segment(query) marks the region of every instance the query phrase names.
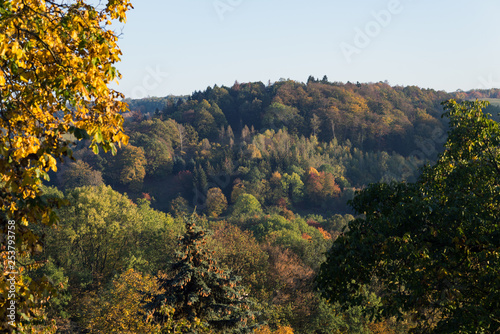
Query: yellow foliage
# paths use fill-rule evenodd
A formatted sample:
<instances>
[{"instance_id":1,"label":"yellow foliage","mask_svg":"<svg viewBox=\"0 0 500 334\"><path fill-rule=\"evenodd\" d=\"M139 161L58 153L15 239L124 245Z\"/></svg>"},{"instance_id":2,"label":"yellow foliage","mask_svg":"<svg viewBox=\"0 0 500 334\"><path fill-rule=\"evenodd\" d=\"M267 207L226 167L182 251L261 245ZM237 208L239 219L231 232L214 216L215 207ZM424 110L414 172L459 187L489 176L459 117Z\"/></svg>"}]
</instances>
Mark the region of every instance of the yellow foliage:
<instances>
[{"instance_id":1,"label":"yellow foliage","mask_svg":"<svg viewBox=\"0 0 500 334\"><path fill-rule=\"evenodd\" d=\"M270 333L277 334L292 334L294 333L292 328L288 326L278 326L278 328L274 331L272 331L267 325L265 326L259 327L258 329L254 330L254 333L257 334L272 334Z\"/></svg>"},{"instance_id":2,"label":"yellow foliage","mask_svg":"<svg viewBox=\"0 0 500 334\"><path fill-rule=\"evenodd\" d=\"M374 334L390 334L397 333L391 327L387 320L383 322L370 323L368 326L369 330Z\"/></svg>"},{"instance_id":3,"label":"yellow foliage","mask_svg":"<svg viewBox=\"0 0 500 334\"><path fill-rule=\"evenodd\" d=\"M301 235L302 239L306 240L307 241L311 241L312 239L312 238L309 234L305 233L301 233L303 234Z\"/></svg>"},{"instance_id":4,"label":"yellow foliage","mask_svg":"<svg viewBox=\"0 0 500 334\"><path fill-rule=\"evenodd\" d=\"M308 174L311 175L318 175L319 177L319 173L315 168L311 167L308 170Z\"/></svg>"},{"instance_id":5,"label":"yellow foliage","mask_svg":"<svg viewBox=\"0 0 500 334\"><path fill-rule=\"evenodd\" d=\"M160 323L154 321L152 312L145 311L145 305L152 300L146 297L147 294L153 295L158 293L158 283L156 279L148 275L144 275L130 268L113 281L112 286L109 290L102 290L95 292L87 292L80 301L80 320L84 328L90 333L103 334L113 333L128 334L155 334L166 333L177 334L190 332L203 333L212 333L200 319L196 318L192 320L184 319L174 320L175 308L163 304L160 311L164 316L164 321Z\"/></svg>"},{"instance_id":6,"label":"yellow foliage","mask_svg":"<svg viewBox=\"0 0 500 334\"><path fill-rule=\"evenodd\" d=\"M88 293L82 302L81 317L84 326L92 333L155 333L159 332L159 326L145 320L143 313L143 307L148 300L143 300L143 292L148 293L156 293L156 280L149 276L140 273L130 269L118 278L114 280L112 288L108 291L95 293Z\"/></svg>"},{"instance_id":7,"label":"yellow foliage","mask_svg":"<svg viewBox=\"0 0 500 334\"><path fill-rule=\"evenodd\" d=\"M108 84L120 77L114 65L120 58L121 52L116 43L118 38L110 26L113 19L125 22L125 13L131 6L128 0L109 0L102 5L96 6L85 0L70 1L8 0L0 2L0 174L2 178L0 185L0 209L6 217L16 222L16 243L19 256L31 253L41 245L29 225L35 223L53 224L58 219L49 205L35 200L41 193L39 187L42 178L48 179L48 171L56 171L56 160L71 155L69 133L80 140L88 135L91 140L91 147L97 152L99 146L106 150L116 151L115 143L119 145L127 143L128 138L122 131L123 118L120 113L126 110L126 104L120 101L123 95L108 88ZM34 283L29 286L19 281L19 290L24 291L26 298L17 302L18 319L25 319L33 311L37 289ZM3 274L0 280L0 319L6 319L7 285L6 278ZM1 322L0 331L6 330L7 322ZM8 263L1 261L4 269Z\"/></svg>"},{"instance_id":8,"label":"yellow foliage","mask_svg":"<svg viewBox=\"0 0 500 334\"><path fill-rule=\"evenodd\" d=\"M259 149L253 144L249 144L247 148L247 153L250 157L252 159L262 159L262 155Z\"/></svg>"}]
</instances>

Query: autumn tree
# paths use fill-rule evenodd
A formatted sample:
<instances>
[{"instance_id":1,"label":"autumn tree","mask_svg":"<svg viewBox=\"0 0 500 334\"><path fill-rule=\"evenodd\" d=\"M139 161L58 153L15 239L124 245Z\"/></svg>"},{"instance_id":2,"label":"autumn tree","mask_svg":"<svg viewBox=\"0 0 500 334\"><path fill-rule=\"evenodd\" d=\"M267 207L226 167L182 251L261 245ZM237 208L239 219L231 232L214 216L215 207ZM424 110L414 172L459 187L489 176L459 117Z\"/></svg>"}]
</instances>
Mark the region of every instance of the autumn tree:
<instances>
[{"instance_id":1,"label":"autumn tree","mask_svg":"<svg viewBox=\"0 0 500 334\"><path fill-rule=\"evenodd\" d=\"M220 221L211 226L213 232L206 245L214 251L214 256L220 264L232 269L235 274L242 277L242 282L254 291L257 291L263 288L265 284L267 265L267 254L261 248L251 231L242 231L239 227L224 221Z\"/></svg>"},{"instance_id":2,"label":"autumn tree","mask_svg":"<svg viewBox=\"0 0 500 334\"><path fill-rule=\"evenodd\" d=\"M333 175L329 173L325 172L319 172L314 168L311 167L308 172L306 176L305 185L306 191L308 195L311 202L316 204L327 201L330 199L337 197L340 193L340 187L335 183L335 179Z\"/></svg>"},{"instance_id":3,"label":"autumn tree","mask_svg":"<svg viewBox=\"0 0 500 334\"><path fill-rule=\"evenodd\" d=\"M134 146L130 144L120 150L116 156L112 156L108 158L108 165L106 176L108 180L115 184L126 186L133 191L138 191L142 189L143 181L146 175L146 168L147 162L143 148Z\"/></svg>"},{"instance_id":4,"label":"autumn tree","mask_svg":"<svg viewBox=\"0 0 500 334\"><path fill-rule=\"evenodd\" d=\"M233 189L231 193L231 202L234 203L236 202L239 196L245 192L245 186L241 179L236 179L234 182Z\"/></svg>"},{"instance_id":5,"label":"autumn tree","mask_svg":"<svg viewBox=\"0 0 500 334\"><path fill-rule=\"evenodd\" d=\"M158 177L164 176L172 171L172 164L173 146L178 144L179 140L177 136L177 129L175 121L169 121L163 122L157 119L147 120L137 124L137 123L128 124L126 129L130 135L130 143L143 149L146 160L146 173L151 176Z\"/></svg>"},{"instance_id":6,"label":"autumn tree","mask_svg":"<svg viewBox=\"0 0 500 334\"><path fill-rule=\"evenodd\" d=\"M103 185L103 181L101 172L94 170L86 163L83 161L79 160L74 163L69 164L65 170L63 171L61 183L63 188L68 189L85 186L98 186Z\"/></svg>"},{"instance_id":7,"label":"autumn tree","mask_svg":"<svg viewBox=\"0 0 500 334\"><path fill-rule=\"evenodd\" d=\"M287 319L293 321L295 329L299 327L305 329L313 306L311 303L315 299L313 291L310 287L314 274L313 270L305 264L301 260L293 251L265 243L263 249L269 254L269 266L266 277L269 281L266 287L272 287L272 292L269 296L272 305L291 308L294 315L293 319ZM264 314L270 311L271 310L264 310ZM274 322L271 316L270 323Z\"/></svg>"},{"instance_id":8,"label":"autumn tree","mask_svg":"<svg viewBox=\"0 0 500 334\"><path fill-rule=\"evenodd\" d=\"M227 200L225 196L220 188L210 188L207 193L206 206L206 210L209 215L215 217L219 216L222 213L227 209Z\"/></svg>"},{"instance_id":9,"label":"autumn tree","mask_svg":"<svg viewBox=\"0 0 500 334\"><path fill-rule=\"evenodd\" d=\"M57 221L49 203L40 203L40 183L50 170L56 171L56 159L72 154L69 145L74 139L81 139L88 136L95 153L100 146L105 150L116 151L115 144L126 143L127 138L122 131L122 118L119 112L126 109L126 104L120 101L121 94L109 88L108 84L120 76L113 64L120 60L121 52L117 45L117 36L111 28L112 20L126 21L125 13L131 6L128 0L112 0L96 5L82 1L1 1L0 6L0 139L0 203L3 234L7 234L7 220L16 221L16 247L20 255L32 253L40 244L31 227L35 223L51 224ZM26 291L16 299L17 318L32 316L29 310L35 287L22 286L23 280L18 279L17 288ZM0 280L0 318L6 319L7 283L3 274ZM6 330L7 322L2 322L2 329ZM8 254L2 248L2 259Z\"/></svg>"},{"instance_id":10,"label":"autumn tree","mask_svg":"<svg viewBox=\"0 0 500 334\"><path fill-rule=\"evenodd\" d=\"M160 327L149 320L146 312L144 312L144 306L149 300L143 298L144 293L153 294L157 292L157 287L156 280L148 275L143 275L131 268L113 280L110 289L89 292L84 296L80 306L80 315L82 327L93 333L105 334L110 333L134 333L155 334L160 333Z\"/></svg>"}]
</instances>

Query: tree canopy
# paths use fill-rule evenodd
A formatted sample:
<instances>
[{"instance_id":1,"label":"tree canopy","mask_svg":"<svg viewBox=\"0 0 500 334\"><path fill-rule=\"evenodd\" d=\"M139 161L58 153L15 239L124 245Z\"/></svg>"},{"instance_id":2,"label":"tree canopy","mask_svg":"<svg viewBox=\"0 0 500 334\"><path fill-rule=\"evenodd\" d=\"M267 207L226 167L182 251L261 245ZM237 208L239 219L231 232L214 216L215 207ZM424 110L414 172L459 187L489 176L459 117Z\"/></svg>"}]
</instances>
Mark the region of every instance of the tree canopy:
<instances>
[{"instance_id":1,"label":"tree canopy","mask_svg":"<svg viewBox=\"0 0 500 334\"><path fill-rule=\"evenodd\" d=\"M500 129L498 124L481 111L488 103L480 101L459 103L450 99L444 105L450 124L449 136L443 152L435 165L426 167L416 183L373 184L359 193L351 203L354 209L364 216L349 223L349 230L338 238L327 255L327 261L322 265L318 279L319 286L324 296L331 301L339 301L344 307L360 303L360 288L376 280L382 287L382 307L384 315L389 316L410 313L418 322L417 332L456 333L496 332L500 327L500 224L498 212L500 207Z\"/></svg>"}]
</instances>

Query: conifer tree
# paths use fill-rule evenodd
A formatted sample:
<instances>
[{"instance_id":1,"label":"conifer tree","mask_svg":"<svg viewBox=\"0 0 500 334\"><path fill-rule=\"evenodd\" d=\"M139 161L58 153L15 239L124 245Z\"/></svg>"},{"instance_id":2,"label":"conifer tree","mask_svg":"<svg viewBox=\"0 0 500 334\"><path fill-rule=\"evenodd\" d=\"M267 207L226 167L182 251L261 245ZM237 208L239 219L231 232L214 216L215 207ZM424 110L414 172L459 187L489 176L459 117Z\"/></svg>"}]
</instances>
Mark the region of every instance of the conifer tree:
<instances>
[{"instance_id":1,"label":"conifer tree","mask_svg":"<svg viewBox=\"0 0 500 334\"><path fill-rule=\"evenodd\" d=\"M155 320L160 323L166 323L172 320L176 321L187 320L195 322L200 320L210 328L220 333L242 333L251 331L250 323L255 319L255 315L250 309L250 302L243 289L239 284L240 278L232 275L230 271L222 269L213 258L213 252L206 249L206 238L209 232L196 225L196 217L185 218L186 232L179 240L179 246L180 250L177 254L178 262L172 265L172 270L176 273L173 278L159 278L159 294L152 296L152 301L147 306L153 313ZM164 307L175 308L175 313L169 315L172 319L160 312Z\"/></svg>"},{"instance_id":2,"label":"conifer tree","mask_svg":"<svg viewBox=\"0 0 500 334\"><path fill-rule=\"evenodd\" d=\"M198 180L199 184L198 185L200 190L204 193L206 192L208 187L208 183L207 176L204 170L200 164L198 167Z\"/></svg>"}]
</instances>

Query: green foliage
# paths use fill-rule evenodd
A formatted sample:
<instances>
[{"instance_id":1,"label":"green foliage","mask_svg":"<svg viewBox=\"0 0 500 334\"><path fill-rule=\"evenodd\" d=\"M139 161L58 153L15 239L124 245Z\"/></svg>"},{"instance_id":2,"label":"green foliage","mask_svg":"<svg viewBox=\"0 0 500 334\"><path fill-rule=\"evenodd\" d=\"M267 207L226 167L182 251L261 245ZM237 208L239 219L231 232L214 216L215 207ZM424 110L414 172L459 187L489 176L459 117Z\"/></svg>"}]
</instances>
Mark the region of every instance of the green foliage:
<instances>
[{"instance_id":1,"label":"green foliage","mask_svg":"<svg viewBox=\"0 0 500 334\"><path fill-rule=\"evenodd\" d=\"M234 205L232 214L233 216L252 215L258 215L262 213L262 208L259 202L254 196L249 194L244 193L239 195Z\"/></svg>"},{"instance_id":2,"label":"green foliage","mask_svg":"<svg viewBox=\"0 0 500 334\"><path fill-rule=\"evenodd\" d=\"M183 197L179 195L179 196L172 200L170 204L170 212L176 217L180 217L188 214L190 210L190 207L188 201Z\"/></svg>"},{"instance_id":3,"label":"green foliage","mask_svg":"<svg viewBox=\"0 0 500 334\"><path fill-rule=\"evenodd\" d=\"M232 224L223 221L214 223L211 227L213 233L207 243L207 248L213 250L213 255L221 265L231 268L234 274L242 278L242 283L251 290L251 297L265 287L268 264L268 254L263 250L258 242L251 232L247 230L243 231L238 227Z\"/></svg>"},{"instance_id":4,"label":"green foliage","mask_svg":"<svg viewBox=\"0 0 500 334\"><path fill-rule=\"evenodd\" d=\"M293 172L290 176L286 172L281 180L282 186L285 190L286 193L293 203L297 203L301 202L304 196L304 184L300 177L297 173Z\"/></svg>"},{"instance_id":5,"label":"green foliage","mask_svg":"<svg viewBox=\"0 0 500 334\"><path fill-rule=\"evenodd\" d=\"M302 127L303 119L299 114L299 110L293 107L283 105L283 104L274 102L266 110L262 122L263 126L270 128L274 128L279 129L283 127L286 127L292 131L290 132L296 132L298 128Z\"/></svg>"},{"instance_id":6,"label":"green foliage","mask_svg":"<svg viewBox=\"0 0 500 334\"><path fill-rule=\"evenodd\" d=\"M297 226L285 218L281 216L277 215L273 215L268 217L264 217L260 223L252 227L252 229L256 238L261 240L274 232L282 230L295 230L300 236L300 231Z\"/></svg>"},{"instance_id":7,"label":"green foliage","mask_svg":"<svg viewBox=\"0 0 500 334\"><path fill-rule=\"evenodd\" d=\"M167 175L172 171L172 150L170 143L162 141L161 138L157 138L147 133L136 133L131 138L131 142L135 145L143 148L146 161L146 174L156 177L159 177Z\"/></svg>"},{"instance_id":8,"label":"green foliage","mask_svg":"<svg viewBox=\"0 0 500 334\"><path fill-rule=\"evenodd\" d=\"M163 306L172 306L176 310L173 316L175 320L184 319L194 321L198 318L207 323L209 327L219 331L230 332L250 332L250 324L255 318L245 293L239 283L240 279L234 276L228 271L221 269L213 258L212 253L205 248L207 232L196 225L198 223L194 216L185 219L186 233L179 240L178 261L171 267L175 274L174 278L163 277L159 278L159 287L162 292L152 296L152 300L147 307L153 311L154 319L161 324L169 319L159 312Z\"/></svg>"},{"instance_id":9,"label":"green foliage","mask_svg":"<svg viewBox=\"0 0 500 334\"><path fill-rule=\"evenodd\" d=\"M327 262L322 266L318 280L324 295L331 300L337 300L344 305L361 302L355 293L373 277L377 277L383 285L382 299L384 315L401 315L401 311L414 313L420 330L444 333L461 333L494 332L500 328L499 317L500 284L497 278L500 272L498 213L500 194L500 156L498 148L500 144L500 126L481 112L486 103L478 101L458 103L452 100L445 103L446 116L450 118L450 129L444 152L434 166L427 167L416 183L373 184L357 195L351 204L357 212L365 214L365 218L359 218L349 223L349 231L337 239L329 253Z\"/></svg>"},{"instance_id":10,"label":"green foliage","mask_svg":"<svg viewBox=\"0 0 500 334\"><path fill-rule=\"evenodd\" d=\"M430 207L433 211L452 216L435 208L439 204L456 203L455 216L463 215L479 227L478 217L467 213L481 202L468 195L484 188L478 198L497 188L491 172L481 166L483 160L494 166L492 159L471 155L469 168L462 160L453 158L452 168L441 162L442 170L424 173L417 186L389 184L393 181L416 181L424 160L436 159L448 122L440 120L439 101L450 95L416 87L390 87L384 83L370 84L330 83L326 78L321 81L311 79L306 85L286 79L264 87L261 83L236 84L232 87L216 87L181 98L154 98L131 102L136 111L125 127L133 145L127 154L121 149L117 157L89 155L90 150L77 148L75 155L103 174L106 182L136 198L155 198L152 202L140 199L130 205L140 223L131 227L134 235L121 232L129 239L110 242L118 251L121 241L126 249L118 261L115 255L107 259L119 264L101 285L86 283L86 288L113 300L111 278L131 267L145 275L167 270L164 281L172 280L178 272L170 271L175 245L173 236L185 232L180 217L194 211L188 203L196 203L197 209L207 214L199 224L214 229L214 235L207 239L206 249L213 250L211 257L241 275L251 297L269 325L263 331L290 326L297 332L356 332L395 333L402 330L390 315L399 313L405 319L427 320L430 329L441 319L451 319L436 305L445 299L437 293L421 293L422 300L406 302L411 290L434 285L446 295L449 282L462 286L445 275L441 281L431 279L445 274L432 268L439 263L449 273L455 270L433 242L426 249L433 252L432 265L425 263L420 267L407 264L422 255L415 243L437 238L419 227L433 225L419 215ZM312 281L325 259L325 252L338 236L340 245L331 250L340 254L335 263L350 262L352 272L332 267L342 279L357 271L363 276L357 281L329 283L326 290L342 289L345 302L328 304L319 298ZM87 303L78 294L83 289L75 287L80 268L68 266L82 262L74 251L64 257L65 247L59 257L65 261L63 265L51 257L46 275L57 283L68 279L69 312L74 320L79 317L75 310ZM189 316L178 307L165 304L156 309L159 331L210 331L207 320ZM377 203L387 208L383 216L395 219L362 225L362 215L355 221L346 203L358 189L364 189L354 202L362 214ZM475 127L462 119L468 130L457 134L454 143L470 137L489 138L491 132L469 131ZM371 277L391 273L390 280L386 277L380 290L368 290ZM83 203L80 210L90 217L100 217L97 205ZM362 232L352 234L364 239L358 243L349 238L352 227L362 226ZM90 299L107 306L91 314L112 314L105 300ZM493 262L491 253L487 259L472 260L471 268ZM152 119L144 120L141 114L153 106L158 109ZM455 254L461 243L448 243L445 255ZM168 203L175 219L153 210L151 206L167 210ZM484 141L477 145L459 144L472 152L486 145ZM359 252L379 262L373 267L360 258ZM77 239L82 246L89 239L99 245L99 238ZM409 237L388 233L394 230L409 232ZM448 224L447 219L430 216L437 223ZM378 234L370 234L378 225L386 228ZM384 182L388 185L365 187L373 182ZM412 212L405 224L401 218L407 211ZM227 207L224 200L230 193L232 206ZM402 287L400 294L390 294L394 287ZM468 183L455 189L454 185L469 179ZM427 195L440 198L434 202L427 201ZM375 215L367 214L369 223L375 222ZM472 255L481 246L468 247ZM54 238L68 239L67 234L61 233ZM377 296L387 298L380 307ZM217 219L223 213L230 223ZM468 273L469 283L478 276ZM373 322L371 316L378 316L381 322ZM483 92L491 98L496 92ZM493 156L498 150L490 144ZM66 308L54 304L53 310ZM441 234L438 243L446 244ZM378 308L368 307L377 301ZM473 113L469 119L481 117ZM432 272L426 276L423 268Z\"/></svg>"},{"instance_id":11,"label":"green foliage","mask_svg":"<svg viewBox=\"0 0 500 334\"><path fill-rule=\"evenodd\" d=\"M349 307L345 311L341 311L341 306L337 303L333 304L329 303L324 299L320 297L316 307L314 316L311 322L312 327L315 329L315 333L327 334L334 333L352 333L369 334L373 333L369 326L371 323L367 310L370 309L377 309L380 305L380 299L373 293L369 292L367 288L363 288L363 296L367 299L363 305Z\"/></svg>"},{"instance_id":12,"label":"green foliage","mask_svg":"<svg viewBox=\"0 0 500 334\"><path fill-rule=\"evenodd\" d=\"M36 274L41 274L48 278L48 279L53 285L58 287L57 292L52 295L49 301L49 305L48 307L50 316L53 317L70 318L69 307L72 297L68 289L69 288L68 281L68 277L66 276L64 268L58 267L55 265L53 260L49 258L47 264L37 271Z\"/></svg>"},{"instance_id":13,"label":"green foliage","mask_svg":"<svg viewBox=\"0 0 500 334\"><path fill-rule=\"evenodd\" d=\"M142 189L143 182L146 175L146 167L147 163L143 148L130 145L128 145L120 150L116 156L108 156L106 173L105 174L106 179L112 183L128 187L130 190L138 192Z\"/></svg>"},{"instance_id":14,"label":"green foliage","mask_svg":"<svg viewBox=\"0 0 500 334\"><path fill-rule=\"evenodd\" d=\"M116 192L107 186L85 187L70 190L66 196L71 205L58 210L61 218L60 226L56 229L47 229L46 246L47 244L46 256L51 257L57 266L64 269L65 274L69 277L70 285L76 288L81 288L91 285L101 284L109 281L114 275L127 269L131 265L146 271L152 270L151 266L160 259L165 261L160 246L165 242L160 240L163 231L173 221L164 214L153 210L145 201L138 206L132 203L127 197ZM147 245L150 247L137 247L140 245Z\"/></svg>"}]
</instances>

